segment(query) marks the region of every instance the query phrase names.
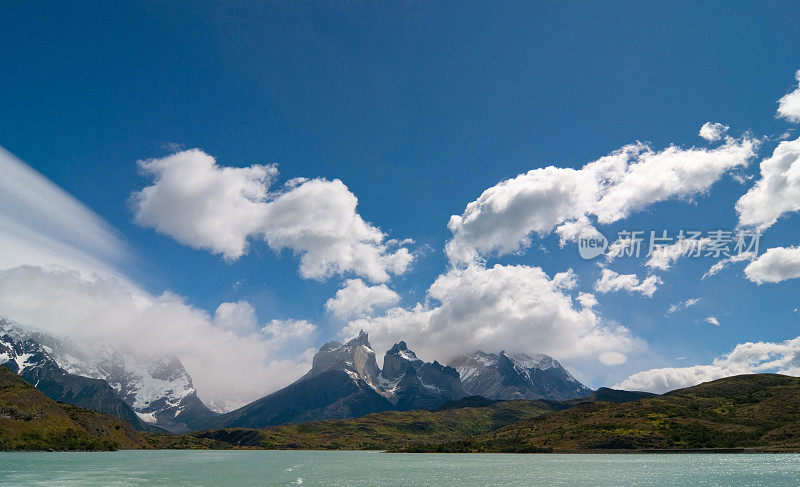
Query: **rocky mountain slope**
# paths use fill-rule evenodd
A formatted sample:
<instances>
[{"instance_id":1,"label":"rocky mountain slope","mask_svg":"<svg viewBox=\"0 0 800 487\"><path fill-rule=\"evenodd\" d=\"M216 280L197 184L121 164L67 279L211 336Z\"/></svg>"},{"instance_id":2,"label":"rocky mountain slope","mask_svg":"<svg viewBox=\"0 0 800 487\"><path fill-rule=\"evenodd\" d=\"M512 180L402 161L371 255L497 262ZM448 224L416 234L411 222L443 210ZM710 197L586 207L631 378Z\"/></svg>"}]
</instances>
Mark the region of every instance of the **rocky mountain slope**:
<instances>
[{"instance_id":1,"label":"rocky mountain slope","mask_svg":"<svg viewBox=\"0 0 800 487\"><path fill-rule=\"evenodd\" d=\"M332 342L325 344L313 358L311 370L300 379L288 386L229 413L221 415L206 422L204 427L248 427L255 428L286 423L297 423L328 419L350 418L394 408L392 403L380 393L380 372L366 334L362 334L346 343Z\"/></svg>"},{"instance_id":2,"label":"rocky mountain slope","mask_svg":"<svg viewBox=\"0 0 800 487\"><path fill-rule=\"evenodd\" d=\"M409 350L405 342L401 341L388 350L384 357L384 367L379 377L380 383L380 392L392 402L397 410L432 409L450 401L454 401L465 397L469 395L462 385L458 373L454 368L442 365L437 362L427 363L417 358L413 351Z\"/></svg>"},{"instance_id":3,"label":"rocky mountain slope","mask_svg":"<svg viewBox=\"0 0 800 487\"><path fill-rule=\"evenodd\" d=\"M353 418L380 411L432 408L467 395L461 384L456 370L437 363L424 363L402 341L386 353L383 372L378 367L374 351L369 343L367 334L362 331L359 336L345 343L331 342L324 345L314 357L311 370L299 380L287 387L236 410L205 422L204 427L247 427L256 428L287 423L296 423L330 419Z\"/></svg>"},{"instance_id":4,"label":"rocky mountain slope","mask_svg":"<svg viewBox=\"0 0 800 487\"><path fill-rule=\"evenodd\" d=\"M0 366L0 450L105 450L150 448L149 443L128 423L117 417L86 409L57 403L6 368Z\"/></svg>"},{"instance_id":5,"label":"rocky mountain slope","mask_svg":"<svg viewBox=\"0 0 800 487\"><path fill-rule=\"evenodd\" d=\"M464 388L471 395L477 395L496 400L533 399L568 400L587 396L593 392L578 381L552 357L542 354L507 354L502 351L498 354L486 353L480 351L459 357L451 361L450 365L458 371Z\"/></svg>"},{"instance_id":6,"label":"rocky mountain slope","mask_svg":"<svg viewBox=\"0 0 800 487\"><path fill-rule=\"evenodd\" d=\"M150 357L117 351L112 347L99 343L78 343L66 338L59 338L13 325L9 321L0 319L0 334L5 333L20 340L38 344L58 367L72 376L100 380L108 384L116 396L134 411L139 420L123 415L119 416L135 424L140 420L147 424L177 433L189 431L216 415L198 397L189 375L177 357L171 356ZM109 409L97 409L106 412L116 414ZM90 404L78 404L90 408Z\"/></svg>"},{"instance_id":7,"label":"rocky mountain slope","mask_svg":"<svg viewBox=\"0 0 800 487\"><path fill-rule=\"evenodd\" d=\"M50 399L114 415L123 419L140 429L144 427L136 413L118 396L116 391L105 381L71 374L59 366L43 346L21 334L17 329L7 327L0 327L0 365L21 377L41 391Z\"/></svg>"}]
</instances>

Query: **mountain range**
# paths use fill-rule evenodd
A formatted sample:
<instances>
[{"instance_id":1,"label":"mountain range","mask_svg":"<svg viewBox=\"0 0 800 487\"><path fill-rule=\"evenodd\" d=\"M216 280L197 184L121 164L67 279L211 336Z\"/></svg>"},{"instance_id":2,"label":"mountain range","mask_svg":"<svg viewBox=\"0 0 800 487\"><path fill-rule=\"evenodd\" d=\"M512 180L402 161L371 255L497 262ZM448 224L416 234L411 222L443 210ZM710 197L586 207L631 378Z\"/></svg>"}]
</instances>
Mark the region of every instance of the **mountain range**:
<instances>
[{"instance_id":1,"label":"mountain range","mask_svg":"<svg viewBox=\"0 0 800 487\"><path fill-rule=\"evenodd\" d=\"M289 423L301 423L321 420L355 418L382 411L434 410L446 403L477 396L490 400L528 399L565 400L583 397L591 393L555 360L547 355L472 353L457 358L448 365L422 360L401 340L384 353L382 370L365 331L346 343L330 342L322 346L313 358L311 370L292 384L235 410L222 414L212 411L199 398L190 376L177 357L133 355L98 342L86 343L29 330L0 318L0 363L38 388L52 399L121 417L138 429L161 430L176 433L223 427L259 428Z\"/></svg>"},{"instance_id":2,"label":"mountain range","mask_svg":"<svg viewBox=\"0 0 800 487\"><path fill-rule=\"evenodd\" d=\"M121 417L139 429L161 429L175 433L194 430L201 423L216 415L198 397L189 375L177 357L171 356L146 357L118 351L108 345L95 342L86 344L27 329L0 318L0 363L30 382L52 399Z\"/></svg>"},{"instance_id":3,"label":"mountain range","mask_svg":"<svg viewBox=\"0 0 800 487\"><path fill-rule=\"evenodd\" d=\"M371 413L386 411L431 410L451 401L478 395L490 400L523 399L540 399L563 400L583 397L593 392L571 376L557 361L546 355L510 355L479 352L454 359L453 366L421 360L402 340L385 352L382 371L378 366L375 354L364 331L346 343L330 342L322 346L313 358L311 370L293 384L229 413L214 417L201 425L206 429L237 427L260 428L288 423L298 423L322 420L355 418Z\"/></svg>"},{"instance_id":4,"label":"mountain range","mask_svg":"<svg viewBox=\"0 0 800 487\"><path fill-rule=\"evenodd\" d=\"M73 343L23 329L0 320L0 449L98 450L124 448L245 448L374 449L416 452L564 452L673 451L800 451L796 414L800 407L800 378L766 374L731 377L660 395L602 388L594 392L582 385L552 358L545 355L474 352L452 360L449 365L422 361L402 340L386 351L381 369L365 332L345 343L328 342L315 354L310 372L292 384L236 410L218 415L204 406L179 360L171 357L142 358L93 343L91 353ZM167 434L168 428L185 433Z\"/></svg>"}]
</instances>

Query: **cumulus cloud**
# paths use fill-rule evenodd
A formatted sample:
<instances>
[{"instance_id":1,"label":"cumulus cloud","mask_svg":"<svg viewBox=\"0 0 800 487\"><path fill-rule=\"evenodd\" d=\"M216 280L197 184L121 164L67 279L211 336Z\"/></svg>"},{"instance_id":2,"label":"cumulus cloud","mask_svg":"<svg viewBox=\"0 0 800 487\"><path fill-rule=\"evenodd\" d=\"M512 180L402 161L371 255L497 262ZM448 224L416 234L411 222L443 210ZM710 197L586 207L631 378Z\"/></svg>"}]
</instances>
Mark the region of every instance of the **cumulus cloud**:
<instances>
[{"instance_id":1,"label":"cumulus cloud","mask_svg":"<svg viewBox=\"0 0 800 487\"><path fill-rule=\"evenodd\" d=\"M796 376L800 375L800 337L782 342L749 342L737 345L731 352L715 359L708 365L697 365L688 367L651 369L634 374L612 387L629 390L639 390L660 393L730 376L744 374L769 372Z\"/></svg>"},{"instance_id":2,"label":"cumulus cloud","mask_svg":"<svg viewBox=\"0 0 800 487\"><path fill-rule=\"evenodd\" d=\"M169 292L156 296L127 286L112 278L87 279L74 271L23 266L0 271L0 314L27 326L59 336L68 336L80 343L106 342L119 350L148 355L173 354L179 357L189 372L201 398L216 404L222 404L233 399L240 401L253 400L299 377L310 367L311 351L306 348L316 326L305 321L272 321L262 328L257 328L252 306L245 302L223 303L213 316L186 303L182 297Z\"/></svg>"},{"instance_id":3,"label":"cumulus cloud","mask_svg":"<svg viewBox=\"0 0 800 487\"><path fill-rule=\"evenodd\" d=\"M153 184L132 195L136 221L142 226L151 227L188 246L208 250L229 260L235 260L247 253L249 241L262 237L274 251L289 249L300 256L300 274L307 278L325 278L335 274L353 273L378 282L389 280L389 274L403 274L413 258L407 248L387 243L383 232L362 219L356 210L357 199L340 180L293 179L280 190L269 190L277 174L277 167L269 165L254 165L242 168L220 166L213 157L198 149L192 149L161 158L138 162L142 172L153 179Z\"/></svg>"},{"instance_id":4,"label":"cumulus cloud","mask_svg":"<svg viewBox=\"0 0 800 487\"><path fill-rule=\"evenodd\" d=\"M690 198L706 191L725 173L737 167L745 166L753 155L758 142L750 138L738 139L726 138L724 145L712 149L671 147L656 152L647 144L639 143L628 145L579 169L548 167L533 170L502 182L484 191L478 199L468 204L462 215L452 215L448 225L454 237L445 246L451 262L462 264L477 260L489 254L505 255L530 247L532 234L545 235L559 227L562 239L577 235L589 222L589 217L594 217L601 224L608 224L622 219L654 203L674 198Z\"/></svg>"},{"instance_id":5,"label":"cumulus cloud","mask_svg":"<svg viewBox=\"0 0 800 487\"><path fill-rule=\"evenodd\" d=\"M127 246L109 225L83 204L0 146L0 269L23 265L50 266L55 265L66 266L79 270L86 276L95 273L122 278L120 268L128 264L132 259Z\"/></svg>"},{"instance_id":6,"label":"cumulus cloud","mask_svg":"<svg viewBox=\"0 0 800 487\"><path fill-rule=\"evenodd\" d=\"M347 280L344 286L336 292L335 296L327 301L325 306L327 310L340 320L344 320L371 315L377 310L397 304L400 300L400 296L384 284L369 286L360 279Z\"/></svg>"},{"instance_id":7,"label":"cumulus cloud","mask_svg":"<svg viewBox=\"0 0 800 487\"><path fill-rule=\"evenodd\" d=\"M798 88L782 97L779 101L779 106L777 112L779 116L795 123L800 122L800 69L795 73L795 77L798 82Z\"/></svg>"},{"instance_id":8,"label":"cumulus cloud","mask_svg":"<svg viewBox=\"0 0 800 487\"><path fill-rule=\"evenodd\" d=\"M641 280L634 274L619 274L609 269L602 269L602 275L594 284L595 291L602 293L615 292L619 291L636 292L640 293L645 296L650 297L655 293L662 281L660 277L653 275L647 277Z\"/></svg>"},{"instance_id":9,"label":"cumulus cloud","mask_svg":"<svg viewBox=\"0 0 800 487\"><path fill-rule=\"evenodd\" d=\"M581 306L585 308L592 308L594 307L599 303L594 295L590 293L585 293L583 292L578 294L577 299Z\"/></svg>"},{"instance_id":10,"label":"cumulus cloud","mask_svg":"<svg viewBox=\"0 0 800 487\"><path fill-rule=\"evenodd\" d=\"M769 249L763 254L749 264L745 269L745 275L747 279L758 284L769 283L777 283L786 280L800 277L800 247L778 247Z\"/></svg>"},{"instance_id":11,"label":"cumulus cloud","mask_svg":"<svg viewBox=\"0 0 800 487\"><path fill-rule=\"evenodd\" d=\"M737 201L735 208L739 215L739 225L743 227L753 227L763 230L773 225L784 214L800 210L800 138L790 141L783 141L774 150L772 156L762 161L760 165L761 177L752 188Z\"/></svg>"},{"instance_id":12,"label":"cumulus cloud","mask_svg":"<svg viewBox=\"0 0 800 487\"><path fill-rule=\"evenodd\" d=\"M710 316L705 318L705 321L710 324L716 326L720 326L720 324L717 318L713 316Z\"/></svg>"},{"instance_id":13,"label":"cumulus cloud","mask_svg":"<svg viewBox=\"0 0 800 487\"><path fill-rule=\"evenodd\" d=\"M730 127L720 123L716 123L706 122L699 131L699 136L709 141L716 141L721 140L724 135L726 134Z\"/></svg>"},{"instance_id":14,"label":"cumulus cloud","mask_svg":"<svg viewBox=\"0 0 800 487\"><path fill-rule=\"evenodd\" d=\"M600 354L613 351L622 355L644 346L625 327L612 323L606 323L592 311L590 295L578 297L583 306L577 307L570 296L562 292L562 286L570 280L562 273L559 279L550 279L539 267L495 265L489 269L478 263L459 269L452 269L438 277L428 290L426 302L410 308L392 307L384 315L351 321L343 330L343 336L351 336L364 329L378 350L385 349L403 338L420 356L446 361L458 355L476 350L547 353L566 361L599 360ZM620 355L606 355L606 362L621 362Z\"/></svg>"}]
</instances>

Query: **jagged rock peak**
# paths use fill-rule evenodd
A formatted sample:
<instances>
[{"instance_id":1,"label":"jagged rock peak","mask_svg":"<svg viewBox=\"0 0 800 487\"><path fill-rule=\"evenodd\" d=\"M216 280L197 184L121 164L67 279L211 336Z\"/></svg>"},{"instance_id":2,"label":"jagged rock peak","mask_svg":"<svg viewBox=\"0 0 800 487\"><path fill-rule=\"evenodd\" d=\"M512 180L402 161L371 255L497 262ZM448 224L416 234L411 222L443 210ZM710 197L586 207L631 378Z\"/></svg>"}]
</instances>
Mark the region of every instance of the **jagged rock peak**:
<instances>
[{"instance_id":1,"label":"jagged rock peak","mask_svg":"<svg viewBox=\"0 0 800 487\"><path fill-rule=\"evenodd\" d=\"M371 348L368 338L368 334L362 329L361 329L358 336L352 339L346 344L347 346L362 345Z\"/></svg>"},{"instance_id":2,"label":"jagged rock peak","mask_svg":"<svg viewBox=\"0 0 800 487\"><path fill-rule=\"evenodd\" d=\"M312 377L330 370L343 370L356 380L361 379L374 388L378 388L378 376L380 372L376 362L375 353L370 346L367 333L361 330L358 336L343 344L336 342L330 342L322 346L314 356L312 362L312 368L304 377Z\"/></svg>"},{"instance_id":3,"label":"jagged rock peak","mask_svg":"<svg viewBox=\"0 0 800 487\"><path fill-rule=\"evenodd\" d=\"M386 353L384 357L384 368L381 375L388 380L396 379L408 371L418 367L423 362L416 357L415 353L409 349L404 341L400 341L391 347Z\"/></svg>"}]
</instances>

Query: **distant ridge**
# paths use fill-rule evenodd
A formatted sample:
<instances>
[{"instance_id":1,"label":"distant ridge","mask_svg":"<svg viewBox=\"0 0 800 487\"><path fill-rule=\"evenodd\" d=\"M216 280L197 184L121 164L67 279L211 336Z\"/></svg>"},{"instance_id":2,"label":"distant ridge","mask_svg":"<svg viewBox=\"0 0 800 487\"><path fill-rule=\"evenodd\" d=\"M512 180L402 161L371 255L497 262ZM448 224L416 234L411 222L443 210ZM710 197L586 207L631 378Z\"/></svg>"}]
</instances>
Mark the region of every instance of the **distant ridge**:
<instances>
[{"instance_id":1,"label":"distant ridge","mask_svg":"<svg viewBox=\"0 0 800 487\"><path fill-rule=\"evenodd\" d=\"M459 372L464 387L470 395L477 395L496 400L531 399L568 400L588 396L592 391L578 381L552 357L542 354L506 354L503 350L498 354L477 351L454 359L449 364Z\"/></svg>"}]
</instances>

